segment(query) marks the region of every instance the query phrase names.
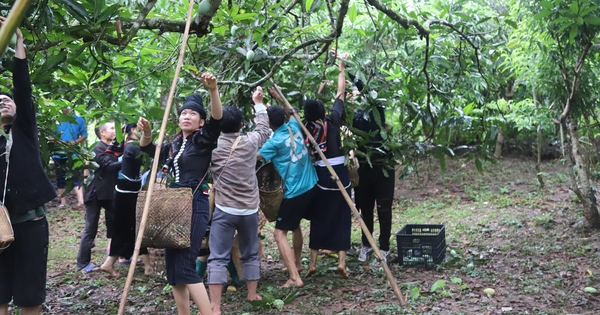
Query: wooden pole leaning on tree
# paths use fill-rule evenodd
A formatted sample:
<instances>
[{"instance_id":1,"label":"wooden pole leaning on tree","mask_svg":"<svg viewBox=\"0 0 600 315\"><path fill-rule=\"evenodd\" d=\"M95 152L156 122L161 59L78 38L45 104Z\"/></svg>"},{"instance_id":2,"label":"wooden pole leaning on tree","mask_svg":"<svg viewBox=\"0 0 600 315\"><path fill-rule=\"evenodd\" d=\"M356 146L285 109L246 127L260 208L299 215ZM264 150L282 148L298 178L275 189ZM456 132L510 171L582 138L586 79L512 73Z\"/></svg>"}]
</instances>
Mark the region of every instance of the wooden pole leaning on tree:
<instances>
[{"instance_id":1,"label":"wooden pole leaning on tree","mask_svg":"<svg viewBox=\"0 0 600 315\"><path fill-rule=\"evenodd\" d=\"M16 0L11 9L7 17L5 22L0 29L0 57L4 55L7 47L18 26L24 17L26 12L30 5L31 0Z\"/></svg>"},{"instance_id":2,"label":"wooden pole leaning on tree","mask_svg":"<svg viewBox=\"0 0 600 315\"><path fill-rule=\"evenodd\" d=\"M123 315L134 274L145 229L149 210L150 203L157 173L160 154L166 127L180 71L181 70L186 49L195 1L190 0L189 5L187 19L177 65L175 71L174 77L171 86L157 142L153 163L149 180L149 184L141 220L133 254L128 274L119 307L118 314Z\"/></svg>"},{"instance_id":3,"label":"wooden pole leaning on tree","mask_svg":"<svg viewBox=\"0 0 600 315\"><path fill-rule=\"evenodd\" d=\"M303 131L307 136L312 145L317 152L329 171L333 180L335 181L337 185L349 206L354 216L358 220L362 230L374 251L376 257L383 267L387 278L393 290L401 305L406 305L406 300L399 289L397 285L396 281L389 268L386 261L382 257L381 253L370 232L366 226L360 214L356 208L354 203L346 191L335 171L330 164L311 134L301 121L298 115L275 83L271 80L274 85L275 89L284 102L284 107L292 112L293 116L297 120Z\"/></svg>"}]
</instances>

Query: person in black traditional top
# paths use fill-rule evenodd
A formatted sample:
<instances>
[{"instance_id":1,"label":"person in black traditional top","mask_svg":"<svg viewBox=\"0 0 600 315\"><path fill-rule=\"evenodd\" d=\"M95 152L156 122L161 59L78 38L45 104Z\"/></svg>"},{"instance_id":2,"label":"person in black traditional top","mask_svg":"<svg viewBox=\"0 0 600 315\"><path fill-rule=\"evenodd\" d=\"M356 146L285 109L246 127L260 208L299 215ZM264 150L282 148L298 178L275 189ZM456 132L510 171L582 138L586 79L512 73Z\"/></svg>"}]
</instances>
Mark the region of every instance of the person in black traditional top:
<instances>
[{"instance_id":1,"label":"person in black traditional top","mask_svg":"<svg viewBox=\"0 0 600 315\"><path fill-rule=\"evenodd\" d=\"M143 153L141 149L136 143L139 139L136 133L137 128L135 123L131 123L123 126L126 137L122 155L118 158L122 162L115 188L114 209L115 209L114 222L114 230L110 245L110 254L98 269L105 272L116 278L120 277L120 273L115 270L113 266L119 257L131 257L134 251L136 235L136 208L138 193L142 187L142 180L140 177L140 171L143 161ZM152 274L153 270L147 248L140 248L140 252L145 268L145 274L148 275Z\"/></svg>"},{"instance_id":2,"label":"person in black traditional top","mask_svg":"<svg viewBox=\"0 0 600 315\"><path fill-rule=\"evenodd\" d=\"M16 29L17 41L15 52L13 71L14 99L6 92L0 93L1 128L9 135L9 139L0 135L0 189L1 197L9 212L15 238L14 242L0 254L0 314L8 314L8 303L12 300L14 305L20 308L20 314L39 314L46 297L46 277L49 236L48 223L45 216L46 212L45 203L57 197L54 188L43 168L38 143L38 131L35 114L35 108L32 98L32 91L22 32ZM5 17L0 17L0 25L6 21Z\"/></svg>"},{"instance_id":3,"label":"person in black traditional top","mask_svg":"<svg viewBox=\"0 0 600 315\"><path fill-rule=\"evenodd\" d=\"M209 219L208 185L206 175L211 159L212 151L217 147L217 140L220 134L220 120L222 116L222 107L217 85L217 79L211 74L205 73L199 78L210 92L211 106L211 118L207 120L206 112L203 106L202 97L198 94L189 95L180 110L178 122L180 129L172 143L163 144L160 160L166 161L166 165L174 177L174 181L171 185L175 187L188 187L195 192L193 197L191 231L191 247L184 249L166 249L166 269L168 283L171 285L179 314L190 314L189 294L202 314L207 315L212 313L207 293L200 277L195 269L195 263ZM143 135L140 141L140 146L144 152L154 157L155 146L151 141L151 135L152 129L149 122L144 118L140 118L138 122L138 129L142 130Z\"/></svg>"},{"instance_id":4,"label":"person in black traditional top","mask_svg":"<svg viewBox=\"0 0 600 315\"><path fill-rule=\"evenodd\" d=\"M318 177L318 192L310 211L310 239L309 246L311 250L311 256L307 277L316 272L316 262L319 249L338 250L338 273L343 278L348 278L345 260L347 251L351 245L351 212L349 206L336 183L331 177L330 173L316 151L310 151L316 160L314 164ZM324 104L320 101L310 99L306 100L304 105L305 125L309 130L348 193L350 195L350 182L348 169L345 165L345 156L341 146L341 134L342 116L344 109L344 104L346 80L343 61L339 60L339 71L337 93L332 112L326 116ZM342 54L336 53L338 58L347 59L349 54Z\"/></svg>"},{"instance_id":5,"label":"person in black traditional top","mask_svg":"<svg viewBox=\"0 0 600 315\"><path fill-rule=\"evenodd\" d=\"M363 154L356 154L360 164L358 171L359 175L359 185L355 188L355 202L364 222L372 235L374 228L374 209L376 201L380 230L379 239L380 252L386 261L390 251L390 243L392 220L392 207L395 183L395 177L394 160L391 152L384 147L380 130L387 127L384 109L380 104L375 104L372 108L364 110L356 110L353 122L353 127L373 135L366 144L356 149ZM362 237L362 247L359 252L358 261L365 262L373 250L363 232ZM355 97L363 90L363 82L359 79L354 83L357 89ZM365 159L369 154L370 164Z\"/></svg>"},{"instance_id":6,"label":"person in black traditional top","mask_svg":"<svg viewBox=\"0 0 600 315\"><path fill-rule=\"evenodd\" d=\"M101 208L105 209L106 233L109 242L112 237L114 225L114 189L118 173L121 167L121 162L118 161L118 156L107 150L112 143L116 135L114 122L109 121L99 127L100 140L93 149L94 155L94 161L99 165L98 169L94 171L94 177L91 184L87 187L84 197L86 207L85 224L84 232L82 234L77 259L76 267L84 273L88 273L99 269L91 261L91 252L97 232Z\"/></svg>"}]
</instances>

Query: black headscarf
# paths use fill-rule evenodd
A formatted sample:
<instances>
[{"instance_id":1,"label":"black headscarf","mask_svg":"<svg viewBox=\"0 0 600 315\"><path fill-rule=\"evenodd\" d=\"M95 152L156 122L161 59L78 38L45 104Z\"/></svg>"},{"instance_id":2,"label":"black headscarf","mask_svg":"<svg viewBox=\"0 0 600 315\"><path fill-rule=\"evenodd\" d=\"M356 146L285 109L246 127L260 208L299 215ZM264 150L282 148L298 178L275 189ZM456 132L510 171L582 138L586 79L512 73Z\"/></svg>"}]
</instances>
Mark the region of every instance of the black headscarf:
<instances>
[{"instance_id":1,"label":"black headscarf","mask_svg":"<svg viewBox=\"0 0 600 315\"><path fill-rule=\"evenodd\" d=\"M196 93L193 93L186 97L184 104L181 108L179 112L180 115L182 111L186 109L190 109L199 113L202 119L206 119L207 115L205 108L204 110L203 101L201 95Z\"/></svg>"}]
</instances>

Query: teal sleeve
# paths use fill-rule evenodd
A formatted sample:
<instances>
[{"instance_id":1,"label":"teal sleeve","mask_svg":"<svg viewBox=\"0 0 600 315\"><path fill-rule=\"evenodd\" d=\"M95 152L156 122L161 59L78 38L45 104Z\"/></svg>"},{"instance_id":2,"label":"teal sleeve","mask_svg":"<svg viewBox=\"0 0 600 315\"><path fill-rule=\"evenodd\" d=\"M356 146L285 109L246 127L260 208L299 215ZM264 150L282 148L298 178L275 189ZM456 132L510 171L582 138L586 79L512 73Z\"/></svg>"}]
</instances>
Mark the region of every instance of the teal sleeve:
<instances>
[{"instance_id":1,"label":"teal sleeve","mask_svg":"<svg viewBox=\"0 0 600 315\"><path fill-rule=\"evenodd\" d=\"M276 152L276 148L273 142L272 138L267 140L259 151L259 155L263 157L265 160L269 161L275 156Z\"/></svg>"}]
</instances>

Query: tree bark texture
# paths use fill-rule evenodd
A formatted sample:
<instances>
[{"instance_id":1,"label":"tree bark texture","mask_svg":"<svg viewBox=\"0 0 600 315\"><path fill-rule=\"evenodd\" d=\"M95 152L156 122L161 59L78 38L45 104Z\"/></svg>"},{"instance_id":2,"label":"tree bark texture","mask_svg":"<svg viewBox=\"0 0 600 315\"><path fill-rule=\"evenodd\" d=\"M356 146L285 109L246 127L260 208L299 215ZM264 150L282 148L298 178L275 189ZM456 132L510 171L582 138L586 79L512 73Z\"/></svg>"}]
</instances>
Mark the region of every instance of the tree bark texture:
<instances>
[{"instance_id":1,"label":"tree bark texture","mask_svg":"<svg viewBox=\"0 0 600 315\"><path fill-rule=\"evenodd\" d=\"M500 159L502 156L502 152L504 141L503 130L501 126L498 126L499 129L498 130L497 138L495 147L494 156L496 159Z\"/></svg>"},{"instance_id":2,"label":"tree bark texture","mask_svg":"<svg viewBox=\"0 0 600 315\"><path fill-rule=\"evenodd\" d=\"M567 159L570 165L569 173L571 175L573 190L581 201L583 206L586 227L596 229L600 228L600 214L598 213L597 202L594 189L590 182L588 167L586 160L581 153L581 144L579 141L578 126L576 120L569 118L564 127L569 133L570 151L571 158Z\"/></svg>"}]
</instances>

